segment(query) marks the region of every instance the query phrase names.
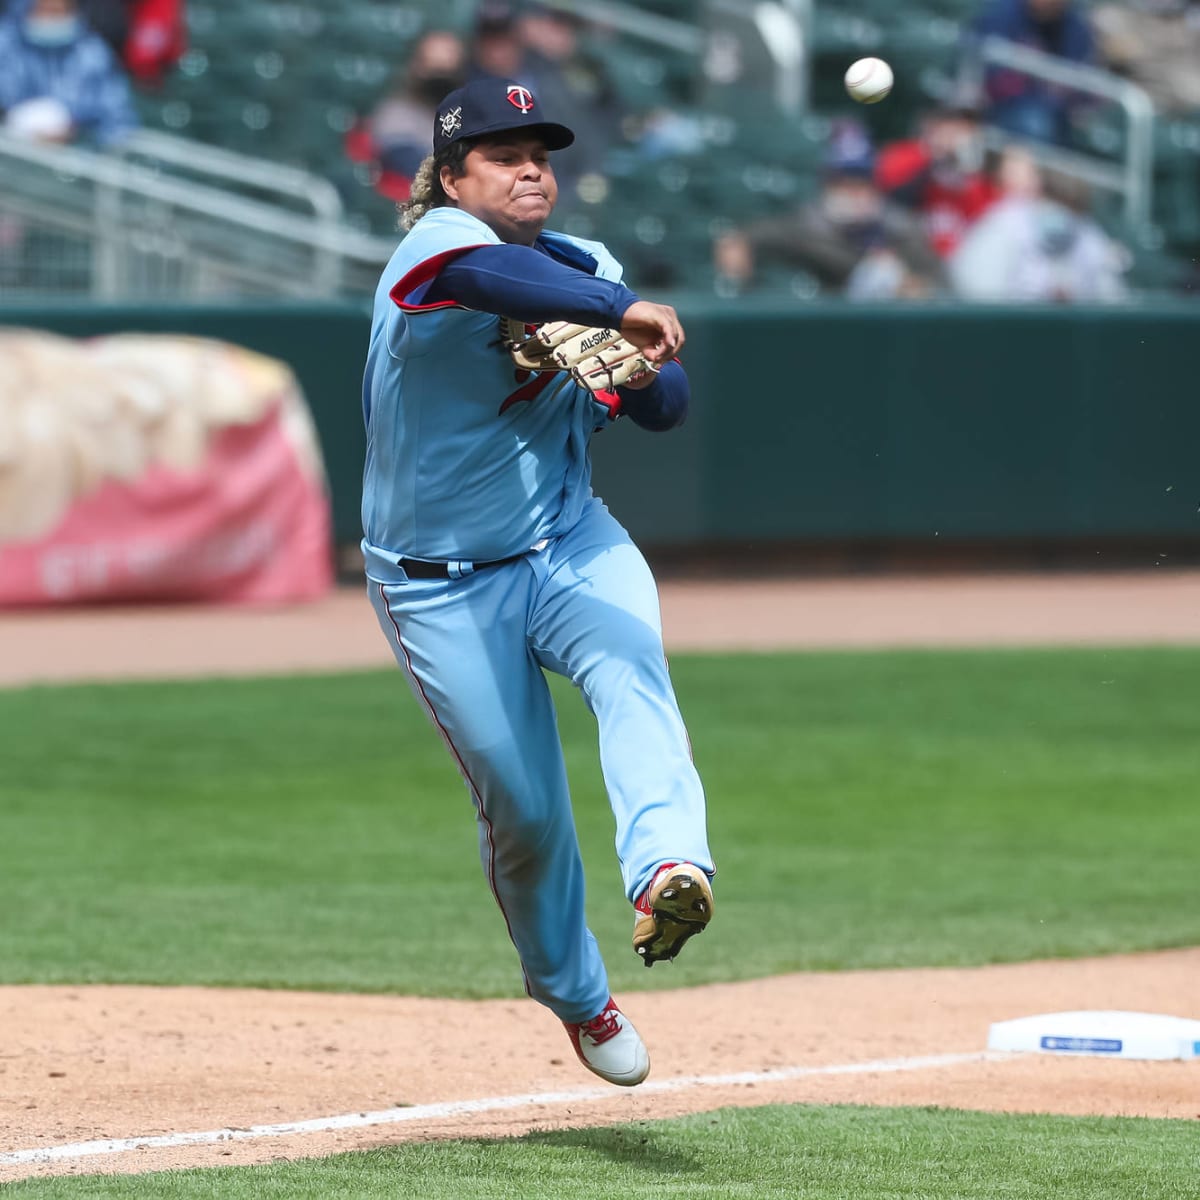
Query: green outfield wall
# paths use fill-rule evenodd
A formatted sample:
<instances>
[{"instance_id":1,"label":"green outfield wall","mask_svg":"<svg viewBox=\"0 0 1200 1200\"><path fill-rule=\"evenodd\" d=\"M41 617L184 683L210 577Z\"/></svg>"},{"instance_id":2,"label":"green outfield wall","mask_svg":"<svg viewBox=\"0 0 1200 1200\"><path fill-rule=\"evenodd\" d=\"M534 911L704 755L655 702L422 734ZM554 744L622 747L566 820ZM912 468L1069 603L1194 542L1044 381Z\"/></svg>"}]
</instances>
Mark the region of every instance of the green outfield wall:
<instances>
[{"instance_id":1,"label":"green outfield wall","mask_svg":"<svg viewBox=\"0 0 1200 1200\"><path fill-rule=\"evenodd\" d=\"M653 546L874 540L906 542L1126 538L1200 539L1200 392L1194 378L1200 356L1200 304L1111 310L829 306L696 302L677 301L688 331L687 364L693 388L693 413L683 429L654 436L623 422L595 439L596 485L635 536ZM306 392L325 448L339 540L356 540L363 441L359 386L370 318L363 307L300 304L229 307L0 307L0 325L26 325L79 337L133 330L182 332L231 341L289 361Z\"/></svg>"}]
</instances>

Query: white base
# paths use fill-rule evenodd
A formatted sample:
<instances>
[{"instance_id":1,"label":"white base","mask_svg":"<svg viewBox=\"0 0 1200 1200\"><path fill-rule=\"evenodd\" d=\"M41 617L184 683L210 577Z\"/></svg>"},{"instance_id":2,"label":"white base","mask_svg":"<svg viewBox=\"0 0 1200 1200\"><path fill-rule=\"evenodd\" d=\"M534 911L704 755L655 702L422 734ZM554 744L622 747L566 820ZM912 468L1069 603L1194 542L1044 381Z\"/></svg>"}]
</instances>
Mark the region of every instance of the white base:
<instances>
[{"instance_id":1,"label":"white base","mask_svg":"<svg viewBox=\"0 0 1200 1200\"><path fill-rule=\"evenodd\" d=\"M988 1048L992 1050L1084 1055L1126 1059L1173 1060L1200 1058L1200 1021L1149 1013L1113 1011L1080 1011L1042 1014L995 1023L990 1026Z\"/></svg>"}]
</instances>

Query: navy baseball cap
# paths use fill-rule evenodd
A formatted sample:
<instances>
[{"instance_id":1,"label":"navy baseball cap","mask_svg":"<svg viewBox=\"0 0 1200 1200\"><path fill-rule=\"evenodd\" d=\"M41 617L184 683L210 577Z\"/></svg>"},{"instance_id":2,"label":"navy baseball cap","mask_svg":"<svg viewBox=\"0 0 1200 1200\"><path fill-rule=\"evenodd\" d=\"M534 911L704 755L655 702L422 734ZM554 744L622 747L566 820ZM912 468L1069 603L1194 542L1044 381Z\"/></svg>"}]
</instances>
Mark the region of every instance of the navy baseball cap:
<instances>
[{"instance_id":1,"label":"navy baseball cap","mask_svg":"<svg viewBox=\"0 0 1200 1200\"><path fill-rule=\"evenodd\" d=\"M529 88L514 81L486 78L473 81L447 95L438 106L434 122L433 148L435 152L463 138L474 138L507 131L533 132L543 140L550 151L564 149L574 142L575 134L564 125L545 120L537 101Z\"/></svg>"}]
</instances>

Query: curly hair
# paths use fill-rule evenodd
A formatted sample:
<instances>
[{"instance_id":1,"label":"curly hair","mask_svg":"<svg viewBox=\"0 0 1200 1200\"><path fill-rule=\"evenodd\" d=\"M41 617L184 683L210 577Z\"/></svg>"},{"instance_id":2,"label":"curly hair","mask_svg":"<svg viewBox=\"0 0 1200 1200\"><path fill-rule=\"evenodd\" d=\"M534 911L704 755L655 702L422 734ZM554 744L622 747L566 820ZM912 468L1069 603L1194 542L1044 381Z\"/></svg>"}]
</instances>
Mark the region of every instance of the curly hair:
<instances>
[{"instance_id":1,"label":"curly hair","mask_svg":"<svg viewBox=\"0 0 1200 1200\"><path fill-rule=\"evenodd\" d=\"M409 199L398 206L400 228L407 231L422 217L432 209L446 205L450 202L442 186L440 176L443 167L450 167L453 178L460 178L465 172L465 160L468 153L477 143L477 139L462 138L444 147L436 153L425 158L421 164L412 182Z\"/></svg>"}]
</instances>

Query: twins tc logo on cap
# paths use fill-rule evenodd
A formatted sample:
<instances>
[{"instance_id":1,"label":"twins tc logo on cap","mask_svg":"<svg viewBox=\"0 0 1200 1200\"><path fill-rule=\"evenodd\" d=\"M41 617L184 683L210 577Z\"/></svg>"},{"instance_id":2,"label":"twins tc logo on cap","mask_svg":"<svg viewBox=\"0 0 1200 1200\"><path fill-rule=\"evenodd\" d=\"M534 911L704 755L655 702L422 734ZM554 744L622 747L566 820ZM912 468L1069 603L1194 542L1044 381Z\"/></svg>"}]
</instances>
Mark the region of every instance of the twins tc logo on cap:
<instances>
[{"instance_id":1,"label":"twins tc logo on cap","mask_svg":"<svg viewBox=\"0 0 1200 1200\"><path fill-rule=\"evenodd\" d=\"M532 91L518 81L487 78L472 81L443 97L433 123L433 144L435 152L457 141L494 135L513 130L529 131L543 140L550 151L566 148L575 140L572 131L565 126L545 119Z\"/></svg>"},{"instance_id":2,"label":"twins tc logo on cap","mask_svg":"<svg viewBox=\"0 0 1200 1200\"><path fill-rule=\"evenodd\" d=\"M508 102L525 114L533 110L534 100L530 91L521 85L511 85L507 87Z\"/></svg>"}]
</instances>

